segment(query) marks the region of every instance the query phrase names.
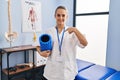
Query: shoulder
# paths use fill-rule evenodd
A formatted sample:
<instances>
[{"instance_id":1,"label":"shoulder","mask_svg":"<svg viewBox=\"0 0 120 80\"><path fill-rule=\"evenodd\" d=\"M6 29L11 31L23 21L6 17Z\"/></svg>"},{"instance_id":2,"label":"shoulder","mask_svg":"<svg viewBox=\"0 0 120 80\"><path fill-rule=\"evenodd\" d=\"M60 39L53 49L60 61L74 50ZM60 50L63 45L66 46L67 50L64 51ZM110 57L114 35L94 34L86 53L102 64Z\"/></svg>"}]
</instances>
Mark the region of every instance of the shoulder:
<instances>
[{"instance_id":1,"label":"shoulder","mask_svg":"<svg viewBox=\"0 0 120 80\"><path fill-rule=\"evenodd\" d=\"M50 34L54 33L56 31L55 27L50 27L52 28L48 28L45 32L45 33Z\"/></svg>"},{"instance_id":2,"label":"shoulder","mask_svg":"<svg viewBox=\"0 0 120 80\"><path fill-rule=\"evenodd\" d=\"M65 26L65 29L72 28L76 28L73 26Z\"/></svg>"}]
</instances>

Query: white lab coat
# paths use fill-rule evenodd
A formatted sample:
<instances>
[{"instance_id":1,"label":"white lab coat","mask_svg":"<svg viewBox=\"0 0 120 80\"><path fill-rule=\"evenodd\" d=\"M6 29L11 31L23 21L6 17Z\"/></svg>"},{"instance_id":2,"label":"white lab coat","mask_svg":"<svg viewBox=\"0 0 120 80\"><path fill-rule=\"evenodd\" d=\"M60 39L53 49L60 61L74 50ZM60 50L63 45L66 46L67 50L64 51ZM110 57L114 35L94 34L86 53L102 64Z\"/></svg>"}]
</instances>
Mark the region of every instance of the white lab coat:
<instances>
[{"instance_id":1,"label":"white lab coat","mask_svg":"<svg viewBox=\"0 0 120 80\"><path fill-rule=\"evenodd\" d=\"M50 29L49 29L46 33L51 35L53 42L53 46L52 53L48 58L44 71L44 76L49 80L74 80L76 75L78 71L77 69L76 58L76 45L78 45L82 48L85 46L81 45L78 39L75 34L76 33L72 33L70 34L66 31L64 34L64 36L62 44L61 52L61 56L60 57L59 50L59 45L57 36L57 32L55 27L54 27ZM59 56L61 60L62 58L62 61L59 61ZM66 26L65 29L67 28Z\"/></svg>"}]
</instances>

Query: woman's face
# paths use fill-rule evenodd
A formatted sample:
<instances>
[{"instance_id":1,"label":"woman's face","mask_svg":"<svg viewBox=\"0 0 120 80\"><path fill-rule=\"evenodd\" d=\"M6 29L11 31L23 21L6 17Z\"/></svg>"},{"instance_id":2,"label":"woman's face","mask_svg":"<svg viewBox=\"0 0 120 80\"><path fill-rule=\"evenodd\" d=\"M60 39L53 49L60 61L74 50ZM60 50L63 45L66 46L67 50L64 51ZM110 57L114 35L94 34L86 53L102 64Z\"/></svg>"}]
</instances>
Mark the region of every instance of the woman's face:
<instances>
[{"instance_id":1,"label":"woman's face","mask_svg":"<svg viewBox=\"0 0 120 80\"><path fill-rule=\"evenodd\" d=\"M67 13L67 11L63 9L57 9L56 13L55 14L56 21L57 25L64 25L68 16Z\"/></svg>"}]
</instances>

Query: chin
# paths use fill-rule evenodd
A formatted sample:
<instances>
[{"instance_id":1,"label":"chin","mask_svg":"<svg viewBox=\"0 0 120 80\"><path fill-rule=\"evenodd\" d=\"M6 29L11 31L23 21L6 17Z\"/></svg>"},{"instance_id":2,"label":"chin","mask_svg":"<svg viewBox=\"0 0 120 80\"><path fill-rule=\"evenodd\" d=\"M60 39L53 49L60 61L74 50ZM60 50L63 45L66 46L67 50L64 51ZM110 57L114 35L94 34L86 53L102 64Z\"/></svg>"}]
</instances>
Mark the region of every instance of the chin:
<instances>
[{"instance_id":1,"label":"chin","mask_svg":"<svg viewBox=\"0 0 120 80\"><path fill-rule=\"evenodd\" d=\"M58 25L64 25L64 23L58 23Z\"/></svg>"}]
</instances>

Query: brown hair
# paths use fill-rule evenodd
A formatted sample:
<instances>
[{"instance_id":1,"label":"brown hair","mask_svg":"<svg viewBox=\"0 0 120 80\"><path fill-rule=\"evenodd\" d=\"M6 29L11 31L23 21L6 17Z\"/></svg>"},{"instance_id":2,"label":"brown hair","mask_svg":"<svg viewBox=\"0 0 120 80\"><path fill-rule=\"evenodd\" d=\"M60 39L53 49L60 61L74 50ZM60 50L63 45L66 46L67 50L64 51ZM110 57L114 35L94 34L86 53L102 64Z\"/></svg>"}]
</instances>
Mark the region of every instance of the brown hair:
<instances>
[{"instance_id":1,"label":"brown hair","mask_svg":"<svg viewBox=\"0 0 120 80\"><path fill-rule=\"evenodd\" d=\"M55 11L55 15L58 9L63 9L67 11L67 9L63 6L58 6Z\"/></svg>"}]
</instances>

